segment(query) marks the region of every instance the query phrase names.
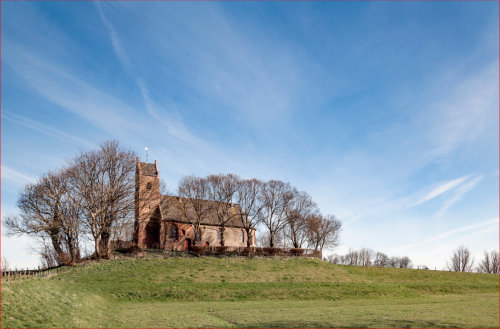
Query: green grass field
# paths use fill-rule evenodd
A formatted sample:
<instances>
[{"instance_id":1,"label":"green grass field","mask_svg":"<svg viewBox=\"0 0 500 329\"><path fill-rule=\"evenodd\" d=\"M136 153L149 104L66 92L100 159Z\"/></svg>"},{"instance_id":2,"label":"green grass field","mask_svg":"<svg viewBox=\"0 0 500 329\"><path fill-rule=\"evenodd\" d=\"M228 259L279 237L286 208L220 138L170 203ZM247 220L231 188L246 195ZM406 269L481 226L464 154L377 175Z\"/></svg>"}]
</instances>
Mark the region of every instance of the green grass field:
<instances>
[{"instance_id":1,"label":"green grass field","mask_svg":"<svg viewBox=\"0 0 500 329\"><path fill-rule=\"evenodd\" d=\"M66 273L42 279L11 282L2 281L1 327L449 327L499 327L499 279L496 275L334 265L321 260L293 258L283 259L206 258L190 257L184 258L153 257L108 261L75 267Z\"/></svg>"}]
</instances>

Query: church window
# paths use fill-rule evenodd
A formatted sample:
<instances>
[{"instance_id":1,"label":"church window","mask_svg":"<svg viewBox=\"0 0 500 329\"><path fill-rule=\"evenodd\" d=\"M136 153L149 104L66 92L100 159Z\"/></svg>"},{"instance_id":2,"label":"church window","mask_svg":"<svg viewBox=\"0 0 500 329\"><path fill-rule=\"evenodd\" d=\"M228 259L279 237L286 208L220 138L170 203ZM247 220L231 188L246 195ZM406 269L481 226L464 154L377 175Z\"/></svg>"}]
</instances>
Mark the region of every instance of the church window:
<instances>
[{"instance_id":1,"label":"church window","mask_svg":"<svg viewBox=\"0 0 500 329\"><path fill-rule=\"evenodd\" d=\"M150 182L148 182L146 186L147 190L151 190L152 188L152 183Z\"/></svg>"},{"instance_id":2,"label":"church window","mask_svg":"<svg viewBox=\"0 0 500 329\"><path fill-rule=\"evenodd\" d=\"M173 225L172 224L169 228L169 239L172 240L177 240L177 227Z\"/></svg>"},{"instance_id":3,"label":"church window","mask_svg":"<svg viewBox=\"0 0 500 329\"><path fill-rule=\"evenodd\" d=\"M239 233L239 242L244 242L244 234L243 230L240 230Z\"/></svg>"},{"instance_id":4,"label":"church window","mask_svg":"<svg viewBox=\"0 0 500 329\"><path fill-rule=\"evenodd\" d=\"M181 230L181 235L185 235L185 230Z\"/></svg>"}]
</instances>

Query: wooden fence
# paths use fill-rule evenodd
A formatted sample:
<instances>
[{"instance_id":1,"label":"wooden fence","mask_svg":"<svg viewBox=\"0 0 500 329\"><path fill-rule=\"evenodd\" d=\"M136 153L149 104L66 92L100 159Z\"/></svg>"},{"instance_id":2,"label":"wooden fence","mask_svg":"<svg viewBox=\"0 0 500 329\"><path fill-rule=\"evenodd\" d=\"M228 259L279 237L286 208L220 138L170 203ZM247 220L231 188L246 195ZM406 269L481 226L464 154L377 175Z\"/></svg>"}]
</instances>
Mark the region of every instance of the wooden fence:
<instances>
[{"instance_id":1,"label":"wooden fence","mask_svg":"<svg viewBox=\"0 0 500 329\"><path fill-rule=\"evenodd\" d=\"M42 269L32 269L34 270L27 269L3 271L1 271L1 278L8 282L13 281L24 279L32 279L45 278L49 276L56 275L63 272L67 272L68 268L62 267L56 267L58 268Z\"/></svg>"}]
</instances>

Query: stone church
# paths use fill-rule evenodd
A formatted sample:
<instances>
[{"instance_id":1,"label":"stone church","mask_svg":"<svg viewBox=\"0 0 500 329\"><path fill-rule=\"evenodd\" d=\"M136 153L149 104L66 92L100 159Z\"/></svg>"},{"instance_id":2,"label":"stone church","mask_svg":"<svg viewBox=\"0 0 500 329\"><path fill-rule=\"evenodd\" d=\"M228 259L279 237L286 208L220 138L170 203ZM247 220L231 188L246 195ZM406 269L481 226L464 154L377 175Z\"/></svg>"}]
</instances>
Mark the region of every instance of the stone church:
<instances>
[{"instance_id":1,"label":"stone church","mask_svg":"<svg viewBox=\"0 0 500 329\"><path fill-rule=\"evenodd\" d=\"M194 242L194 233L192 227L187 220L181 216L177 204L183 200L175 196L160 195L160 179L157 161L153 164L142 162L137 157L135 180L136 180L135 207L134 244L140 248L157 248L169 250L187 250ZM236 215L225 226L224 234L225 246L232 247L247 247L247 239L251 239L251 246L255 247L255 230L252 230L249 238L240 220ZM197 241L198 245L211 246L221 246L220 227L216 216L212 215L201 223ZM238 205L234 204L233 212Z\"/></svg>"}]
</instances>

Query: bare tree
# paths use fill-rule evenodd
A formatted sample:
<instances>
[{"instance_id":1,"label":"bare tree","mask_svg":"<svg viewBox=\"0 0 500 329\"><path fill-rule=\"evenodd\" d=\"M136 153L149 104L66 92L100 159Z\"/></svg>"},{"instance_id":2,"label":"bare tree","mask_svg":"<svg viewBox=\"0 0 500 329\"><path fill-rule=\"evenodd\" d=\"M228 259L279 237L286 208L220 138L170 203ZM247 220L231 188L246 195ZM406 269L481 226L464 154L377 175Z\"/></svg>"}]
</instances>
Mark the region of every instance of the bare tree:
<instances>
[{"instance_id":1,"label":"bare tree","mask_svg":"<svg viewBox=\"0 0 500 329\"><path fill-rule=\"evenodd\" d=\"M260 220L268 230L269 234L269 247L275 247L275 239L277 234L282 231L287 223L286 220L286 212L294 196L292 188L289 183L285 183L281 181L272 180L261 185L261 189L260 198L263 205L262 209L258 216Z\"/></svg>"},{"instance_id":2,"label":"bare tree","mask_svg":"<svg viewBox=\"0 0 500 329\"><path fill-rule=\"evenodd\" d=\"M396 256L394 256L389 259L389 267L398 268L400 267L401 262L401 258Z\"/></svg>"},{"instance_id":3,"label":"bare tree","mask_svg":"<svg viewBox=\"0 0 500 329\"><path fill-rule=\"evenodd\" d=\"M116 247L120 247L123 242L132 242L133 238L134 230L134 224L133 220L129 217L122 218L118 218L114 223L111 230L112 236L112 240L117 244Z\"/></svg>"},{"instance_id":4,"label":"bare tree","mask_svg":"<svg viewBox=\"0 0 500 329\"><path fill-rule=\"evenodd\" d=\"M2 257L1 266L1 271L9 271L10 269L10 263L6 257L4 256Z\"/></svg>"},{"instance_id":5,"label":"bare tree","mask_svg":"<svg viewBox=\"0 0 500 329\"><path fill-rule=\"evenodd\" d=\"M64 254L59 253L54 250L53 245L49 241L51 240L46 236L42 236L41 239L37 239L34 245L29 245L29 249L31 253L39 256L40 260L41 268L47 268L54 267L60 264L65 264Z\"/></svg>"},{"instance_id":6,"label":"bare tree","mask_svg":"<svg viewBox=\"0 0 500 329\"><path fill-rule=\"evenodd\" d=\"M311 217L308 223L308 245L316 250L323 250L323 248L332 248L337 247L340 243L340 235L342 223L333 215L329 215L325 216L321 215L316 215Z\"/></svg>"},{"instance_id":7,"label":"bare tree","mask_svg":"<svg viewBox=\"0 0 500 329\"><path fill-rule=\"evenodd\" d=\"M240 179L237 175L231 174L224 175L223 173L218 175L211 175L207 177L209 187L209 206L213 214L214 214L218 221L221 242L221 246L225 246L225 229L228 224L234 217L238 216L238 212L234 206L233 199L237 190L237 183Z\"/></svg>"},{"instance_id":8,"label":"bare tree","mask_svg":"<svg viewBox=\"0 0 500 329\"><path fill-rule=\"evenodd\" d=\"M446 262L446 268L451 271L462 272L471 272L473 268L474 259L470 252L468 248L462 245L454 251L452 256L450 260L450 263Z\"/></svg>"},{"instance_id":9,"label":"bare tree","mask_svg":"<svg viewBox=\"0 0 500 329\"><path fill-rule=\"evenodd\" d=\"M372 264L372 259L374 255L374 251L372 249L366 248L364 248L364 247L360 249L358 253L359 255L359 259L358 264L361 266L371 266Z\"/></svg>"},{"instance_id":10,"label":"bare tree","mask_svg":"<svg viewBox=\"0 0 500 329\"><path fill-rule=\"evenodd\" d=\"M256 245L257 247L266 248L271 247L270 241L271 239L271 235L270 237L269 231L266 230L266 231L259 234L256 239ZM274 242L273 247L276 248L286 248L287 246L287 241L284 235L284 234L283 230L276 232L274 236Z\"/></svg>"},{"instance_id":11,"label":"bare tree","mask_svg":"<svg viewBox=\"0 0 500 329\"><path fill-rule=\"evenodd\" d=\"M408 256L402 256L399 263L399 268L411 268L413 267L412 262Z\"/></svg>"},{"instance_id":12,"label":"bare tree","mask_svg":"<svg viewBox=\"0 0 500 329\"><path fill-rule=\"evenodd\" d=\"M269 233L267 232L259 232L259 234L256 234L256 246L262 248L264 248L269 247L270 239Z\"/></svg>"},{"instance_id":13,"label":"bare tree","mask_svg":"<svg viewBox=\"0 0 500 329\"><path fill-rule=\"evenodd\" d=\"M82 212L83 224L94 239L95 253L98 260L102 256L108 256L112 225L119 218L133 216L135 204L134 192L135 180L135 152L121 147L117 141L111 140L100 144L98 149L85 152L81 150L78 155L68 161L68 179L71 186L70 197ZM101 253L101 239L104 247Z\"/></svg>"},{"instance_id":14,"label":"bare tree","mask_svg":"<svg viewBox=\"0 0 500 329\"><path fill-rule=\"evenodd\" d=\"M311 219L320 214L317 205L305 191L299 192L294 188L292 190L293 197L289 205L285 210L286 225L285 228L285 235L290 241L294 248L302 248L303 244L307 242L308 236L308 226Z\"/></svg>"},{"instance_id":15,"label":"bare tree","mask_svg":"<svg viewBox=\"0 0 500 329\"><path fill-rule=\"evenodd\" d=\"M344 256L336 254L332 254L327 257L327 261L333 264L344 264Z\"/></svg>"},{"instance_id":16,"label":"bare tree","mask_svg":"<svg viewBox=\"0 0 500 329\"><path fill-rule=\"evenodd\" d=\"M261 198L259 196L261 189L262 182L256 179L241 179L236 182L236 202L238 205L237 214L247 234L247 247L251 247L251 237L252 231L255 231L260 221L259 215L264 205Z\"/></svg>"},{"instance_id":17,"label":"bare tree","mask_svg":"<svg viewBox=\"0 0 500 329\"><path fill-rule=\"evenodd\" d=\"M499 252L494 250L489 253L485 250L483 256L484 254L484 258L480 261L476 270L480 273L484 273L499 274Z\"/></svg>"},{"instance_id":18,"label":"bare tree","mask_svg":"<svg viewBox=\"0 0 500 329\"><path fill-rule=\"evenodd\" d=\"M374 266L381 267L388 267L389 265L390 259L386 254L381 252L377 252L375 256L375 260L373 264Z\"/></svg>"},{"instance_id":19,"label":"bare tree","mask_svg":"<svg viewBox=\"0 0 500 329\"><path fill-rule=\"evenodd\" d=\"M358 252L350 247L349 246L348 253L345 255L344 260L344 264L353 266L358 265L359 256Z\"/></svg>"},{"instance_id":20,"label":"bare tree","mask_svg":"<svg viewBox=\"0 0 500 329\"><path fill-rule=\"evenodd\" d=\"M210 196L210 187L207 179L198 177L193 175L182 177L178 185L179 191L179 197L177 205L180 215L191 224L194 235L193 244L197 246L200 227L201 223L209 218L212 213L212 209L208 200Z\"/></svg>"},{"instance_id":21,"label":"bare tree","mask_svg":"<svg viewBox=\"0 0 500 329\"><path fill-rule=\"evenodd\" d=\"M69 190L66 170L62 169L45 174L40 177L37 182L28 184L21 191L17 203L20 213L16 215L7 214L4 218L4 224L7 229L6 236L19 236L24 234L41 239L50 238L53 250L57 254L56 258L58 262L72 264L80 259L80 253L78 247L78 241L80 233L80 225L79 220L80 212L69 196Z\"/></svg>"},{"instance_id":22,"label":"bare tree","mask_svg":"<svg viewBox=\"0 0 500 329\"><path fill-rule=\"evenodd\" d=\"M491 251L490 255L491 261L491 273L494 274L499 274L500 270L499 265L500 267L499 260L499 252L497 251Z\"/></svg>"}]
</instances>

